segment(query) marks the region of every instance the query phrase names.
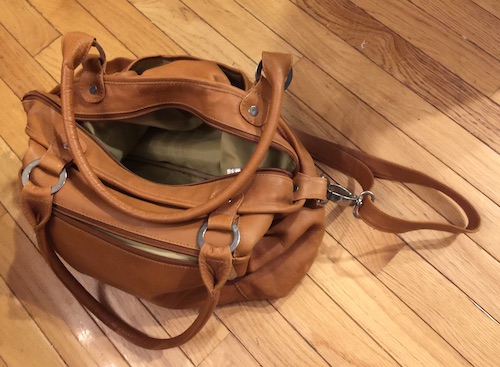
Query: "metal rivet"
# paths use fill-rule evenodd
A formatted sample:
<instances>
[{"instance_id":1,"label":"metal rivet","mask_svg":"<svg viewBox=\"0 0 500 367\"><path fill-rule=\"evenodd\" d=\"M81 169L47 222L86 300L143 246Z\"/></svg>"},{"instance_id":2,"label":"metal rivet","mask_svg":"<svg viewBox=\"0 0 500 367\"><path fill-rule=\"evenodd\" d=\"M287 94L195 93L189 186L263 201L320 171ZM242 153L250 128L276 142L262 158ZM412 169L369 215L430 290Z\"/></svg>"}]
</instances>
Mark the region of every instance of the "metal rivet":
<instances>
[{"instance_id":1,"label":"metal rivet","mask_svg":"<svg viewBox=\"0 0 500 367\"><path fill-rule=\"evenodd\" d=\"M255 105L253 105L249 107L248 112L252 117L254 117L258 115L259 111L258 107Z\"/></svg>"},{"instance_id":2,"label":"metal rivet","mask_svg":"<svg viewBox=\"0 0 500 367\"><path fill-rule=\"evenodd\" d=\"M97 94L98 88L96 85L90 85L89 88L89 93L93 95Z\"/></svg>"},{"instance_id":3,"label":"metal rivet","mask_svg":"<svg viewBox=\"0 0 500 367\"><path fill-rule=\"evenodd\" d=\"M69 150L70 148L69 144L66 142L63 143L63 147L65 150Z\"/></svg>"}]
</instances>

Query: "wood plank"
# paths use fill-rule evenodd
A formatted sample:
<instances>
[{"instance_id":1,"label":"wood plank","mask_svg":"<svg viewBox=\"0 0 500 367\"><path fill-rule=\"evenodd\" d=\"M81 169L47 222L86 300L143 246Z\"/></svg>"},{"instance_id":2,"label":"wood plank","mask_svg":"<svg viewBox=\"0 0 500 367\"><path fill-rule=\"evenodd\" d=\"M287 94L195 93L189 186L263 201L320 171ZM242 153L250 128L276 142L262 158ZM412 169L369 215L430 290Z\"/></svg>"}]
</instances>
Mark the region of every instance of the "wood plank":
<instances>
[{"instance_id":1,"label":"wood plank","mask_svg":"<svg viewBox=\"0 0 500 367\"><path fill-rule=\"evenodd\" d=\"M147 334L157 338L165 338L169 336L166 331L151 314L138 299L113 287L104 285L89 277L72 270L73 274L92 295L102 301L105 300L108 306L121 318L130 324L135 326ZM132 366L165 367L165 361L175 361L175 366L184 367L194 367L193 363L187 358L180 348L175 348L164 350L150 350L139 347L129 342L110 329L93 316L94 320L106 334L126 361Z\"/></svg>"},{"instance_id":2,"label":"wood plank","mask_svg":"<svg viewBox=\"0 0 500 367\"><path fill-rule=\"evenodd\" d=\"M213 316L204 327L191 341L180 347L183 352L187 355L193 364L197 366L204 360L217 348L220 343L228 337L229 332L225 326L214 316ZM186 310L175 310L163 308L142 300L143 303L170 335L178 335L188 328L197 315L197 310L188 309Z\"/></svg>"},{"instance_id":3,"label":"wood plank","mask_svg":"<svg viewBox=\"0 0 500 367\"><path fill-rule=\"evenodd\" d=\"M497 103L499 106L500 104L500 87L491 97L491 99Z\"/></svg>"},{"instance_id":4,"label":"wood plank","mask_svg":"<svg viewBox=\"0 0 500 367\"><path fill-rule=\"evenodd\" d=\"M114 35L75 0L67 0L63 2L52 0L30 0L30 3L62 34L73 31L80 31L86 33L91 33L99 42L107 52L108 59L119 57L133 57L132 52L118 40ZM59 47L58 53L61 52Z\"/></svg>"},{"instance_id":5,"label":"wood plank","mask_svg":"<svg viewBox=\"0 0 500 367\"><path fill-rule=\"evenodd\" d=\"M0 43L3 47L2 52L2 57L0 57L0 76L4 81L14 92L20 98L27 92L33 89L50 90L53 85L53 81L51 77L30 55L12 36L1 23L0 26Z\"/></svg>"},{"instance_id":6,"label":"wood plank","mask_svg":"<svg viewBox=\"0 0 500 367\"><path fill-rule=\"evenodd\" d=\"M2 123L0 125L0 136L7 141L10 147L19 158L23 155L27 148L27 136L23 133L26 117L22 105L19 99L5 83L4 81L0 79L0 110L3 111Z\"/></svg>"},{"instance_id":7,"label":"wood plank","mask_svg":"<svg viewBox=\"0 0 500 367\"><path fill-rule=\"evenodd\" d=\"M496 16L498 18L500 18L500 3L496 0L472 0L472 1L480 6L484 9L488 11L492 14Z\"/></svg>"},{"instance_id":8,"label":"wood plank","mask_svg":"<svg viewBox=\"0 0 500 367\"><path fill-rule=\"evenodd\" d=\"M61 46L62 37L59 37L34 57L40 65L53 77L55 81L59 82L61 79L61 73L62 57Z\"/></svg>"},{"instance_id":9,"label":"wood plank","mask_svg":"<svg viewBox=\"0 0 500 367\"><path fill-rule=\"evenodd\" d=\"M330 298L307 276L296 289L287 297L272 302L275 307L292 325L322 356L331 366L398 366L399 364L391 358L383 348L379 345ZM362 344L363 348L359 348Z\"/></svg>"},{"instance_id":10,"label":"wood plank","mask_svg":"<svg viewBox=\"0 0 500 367\"><path fill-rule=\"evenodd\" d=\"M413 122L414 125L420 124L422 130L436 130L433 146L442 145L455 152L454 162L451 166L461 173L468 180L465 180L443 164L442 154L436 155L442 159L436 158L374 111L337 82L304 58L295 67L295 81L289 89L321 116L333 124L327 127L332 130L333 126L363 150L369 153L430 174L439 180L445 182L459 192L463 192L466 197L481 208L481 216L483 220L482 230L470 236L499 260L500 254L496 241L490 234L500 232L500 225L496 219L500 216L500 208L468 182L473 181L483 189L478 177L488 180L494 185L496 172L489 168L500 164L500 157L492 152L486 152L489 158L485 160L475 152L486 147L482 143L469 140L470 135L449 135L438 126L448 120L442 116L436 124L436 118ZM446 216L447 211L438 205L432 205L437 211ZM487 195L499 202L498 196L489 190ZM476 179L471 174L479 164L484 166L476 171ZM319 89L326 92L318 94L313 92ZM491 172L491 177L486 176L482 172ZM429 139L433 135L427 132ZM353 128L357 126L363 126L363 128ZM448 163L452 158L444 160ZM441 130L443 135L439 138Z\"/></svg>"},{"instance_id":11,"label":"wood plank","mask_svg":"<svg viewBox=\"0 0 500 367\"><path fill-rule=\"evenodd\" d=\"M328 1L308 0L291 0L316 20L350 45L358 50L384 70L456 122L494 149L498 150L500 144L497 137L500 133L498 122L500 115L500 108L470 85L436 61L348 0L332 0ZM402 109L403 114L409 112L401 121L401 128L406 130L410 124L406 123L416 113ZM372 73L371 67L365 74ZM393 86L399 90L402 86ZM427 110L432 113L432 108Z\"/></svg>"},{"instance_id":12,"label":"wood plank","mask_svg":"<svg viewBox=\"0 0 500 367\"><path fill-rule=\"evenodd\" d=\"M467 40L478 46L496 58L500 60L500 43L496 41L498 37L498 31L500 28L500 19L494 16L470 0L458 0L442 2L438 2L429 0L412 0L412 3L450 28Z\"/></svg>"},{"instance_id":13,"label":"wood plank","mask_svg":"<svg viewBox=\"0 0 500 367\"><path fill-rule=\"evenodd\" d=\"M331 234L348 249L350 253L374 274L378 274L407 243L437 269L468 295L496 317L500 317L497 306L500 300L496 285L500 283L500 264L473 241L470 237L463 235L456 236L430 231L421 231L406 233L400 236L380 232L355 219L348 209L343 214L341 207L333 210L327 217L327 223L332 224ZM374 189L377 194L377 206L394 216L416 220L424 220L445 221L437 212L402 185L378 180ZM327 124L302 103L290 98L284 104L285 115L293 125L298 126L301 121L307 121L311 131L317 135L329 134ZM425 191L420 197L432 197L428 202L440 203L440 207L446 206L442 196L433 197L429 195L429 191ZM332 177L342 184L351 187L352 182L336 171ZM334 136L333 140L352 147L350 142L339 136L338 132L333 129ZM450 207L450 212L456 212L456 208ZM461 219L459 214L458 218L453 218L457 223ZM359 193L359 188L354 190Z\"/></svg>"},{"instance_id":14,"label":"wood plank","mask_svg":"<svg viewBox=\"0 0 500 367\"><path fill-rule=\"evenodd\" d=\"M255 69L256 62L251 60L236 47L217 32L208 24L179 0L173 0L166 2L159 0L131 0L132 4L164 32L168 35L189 54L198 57L216 60L222 63L242 69L249 75L252 75ZM178 31L182 28L182 32Z\"/></svg>"},{"instance_id":15,"label":"wood plank","mask_svg":"<svg viewBox=\"0 0 500 367\"><path fill-rule=\"evenodd\" d=\"M232 366L256 367L260 365L237 339L230 333L212 352L209 356L198 365L200 367L234 367Z\"/></svg>"},{"instance_id":16,"label":"wood plank","mask_svg":"<svg viewBox=\"0 0 500 367\"><path fill-rule=\"evenodd\" d=\"M226 326L245 347L249 352L261 365L292 366L328 366L328 364L276 310L272 305L265 301L255 301L226 305L217 309L216 314Z\"/></svg>"},{"instance_id":17,"label":"wood plank","mask_svg":"<svg viewBox=\"0 0 500 367\"><path fill-rule=\"evenodd\" d=\"M127 365L99 328L94 323L87 313L69 293L46 265L41 256L27 237L15 223L10 215L4 215L0 221L0 230L2 234L0 241L2 249L0 253L0 273L17 297L22 303L38 326L63 359L67 366L90 366L113 365L122 367ZM14 366L28 366L32 364L14 364ZM50 364L42 364L42 366L53 366Z\"/></svg>"},{"instance_id":18,"label":"wood plank","mask_svg":"<svg viewBox=\"0 0 500 367\"><path fill-rule=\"evenodd\" d=\"M458 75L464 80L486 95L490 95L500 86L500 62L480 48L464 39L462 35L451 31L444 25L408 1L390 0L382 4L375 0L353 0L353 2L374 17L430 56Z\"/></svg>"},{"instance_id":19,"label":"wood plank","mask_svg":"<svg viewBox=\"0 0 500 367\"><path fill-rule=\"evenodd\" d=\"M434 269L409 248L405 248L396 255L377 277L396 294L441 335L447 340L469 361L476 366L500 366L500 355L498 351L498 342L500 335L500 325L491 319L472 303L470 299L443 276L438 275ZM494 307L498 307L500 296L497 288L497 302Z\"/></svg>"},{"instance_id":20,"label":"wood plank","mask_svg":"<svg viewBox=\"0 0 500 367\"><path fill-rule=\"evenodd\" d=\"M126 0L116 0L112 2L98 2L90 0L79 0L78 2L88 10L119 39L135 54L139 56L143 56L161 54L167 55L172 54L185 54L185 51L148 19L145 15L140 12Z\"/></svg>"},{"instance_id":21,"label":"wood plank","mask_svg":"<svg viewBox=\"0 0 500 367\"><path fill-rule=\"evenodd\" d=\"M0 22L10 33L25 49L29 54L34 55L37 53L59 36L58 32L32 7L28 1L22 0L14 1L2 1L2 10L0 13Z\"/></svg>"},{"instance_id":22,"label":"wood plank","mask_svg":"<svg viewBox=\"0 0 500 367\"><path fill-rule=\"evenodd\" d=\"M30 239L35 243L34 232L27 220L22 213L20 206L20 198L21 186L19 174L21 167L21 161L10 148L3 138L0 138L0 160L2 163L2 175L0 175L0 191L2 194L0 197L0 202L5 208L12 218L13 217Z\"/></svg>"},{"instance_id":23,"label":"wood plank","mask_svg":"<svg viewBox=\"0 0 500 367\"><path fill-rule=\"evenodd\" d=\"M329 236L325 236L318 258L309 272L312 279L319 284L330 297L337 303L396 360L399 364L407 366L471 366L466 360L395 295L349 254L334 240Z\"/></svg>"},{"instance_id":24,"label":"wood plank","mask_svg":"<svg viewBox=\"0 0 500 367\"><path fill-rule=\"evenodd\" d=\"M292 54L295 62L302 58L302 54L278 36L262 23L258 22L253 16L236 3L232 1L218 0L185 0L182 2L186 5L231 42L236 45L248 55L254 62L259 62L262 57L262 51L271 51L288 53ZM238 32L233 31L238 28Z\"/></svg>"},{"instance_id":25,"label":"wood plank","mask_svg":"<svg viewBox=\"0 0 500 367\"><path fill-rule=\"evenodd\" d=\"M12 293L5 282L4 279L0 278L0 328L2 331L0 334L0 354L6 365L15 366L66 366L57 353L16 297Z\"/></svg>"}]
</instances>

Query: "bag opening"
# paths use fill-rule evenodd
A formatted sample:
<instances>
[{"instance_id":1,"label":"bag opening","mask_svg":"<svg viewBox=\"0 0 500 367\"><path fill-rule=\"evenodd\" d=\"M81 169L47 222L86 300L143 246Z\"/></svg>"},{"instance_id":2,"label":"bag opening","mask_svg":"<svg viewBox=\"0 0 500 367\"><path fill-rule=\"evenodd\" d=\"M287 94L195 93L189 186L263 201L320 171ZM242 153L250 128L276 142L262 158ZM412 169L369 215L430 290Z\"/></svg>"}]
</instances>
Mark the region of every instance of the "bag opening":
<instances>
[{"instance_id":1,"label":"bag opening","mask_svg":"<svg viewBox=\"0 0 500 367\"><path fill-rule=\"evenodd\" d=\"M243 168L253 153L256 143L222 131L210 126L191 113L180 109L169 108L156 111L135 118L123 120L91 121L83 121L79 124L98 141L100 145L132 172L148 180L164 184L177 185L194 183L238 172ZM294 172L296 163L289 155L271 146L259 168L271 168Z\"/></svg>"}]
</instances>

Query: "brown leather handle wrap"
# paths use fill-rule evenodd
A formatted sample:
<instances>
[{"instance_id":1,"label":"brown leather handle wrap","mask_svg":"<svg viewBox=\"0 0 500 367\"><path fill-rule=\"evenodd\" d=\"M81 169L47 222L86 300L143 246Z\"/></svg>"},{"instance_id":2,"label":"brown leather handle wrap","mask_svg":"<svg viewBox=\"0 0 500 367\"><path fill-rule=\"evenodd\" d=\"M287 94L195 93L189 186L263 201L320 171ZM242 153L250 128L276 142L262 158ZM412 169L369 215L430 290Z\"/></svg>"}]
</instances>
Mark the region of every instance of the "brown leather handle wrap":
<instances>
[{"instance_id":1,"label":"brown leather handle wrap","mask_svg":"<svg viewBox=\"0 0 500 367\"><path fill-rule=\"evenodd\" d=\"M437 230L455 233L468 233L478 231L480 224L480 216L471 203L460 194L448 186L420 172L370 155L360 151L326 141L295 129L295 133L314 158L356 179L364 190L370 190L374 183L375 177L385 179L416 184L435 189L443 193L453 200L462 208L468 219L468 226L460 227L452 224L435 222L425 222L405 220L391 216L378 209L372 201L368 199L364 201L359 211L359 215L366 223L375 228L386 232L401 233L415 230L426 229Z\"/></svg>"},{"instance_id":2,"label":"brown leather handle wrap","mask_svg":"<svg viewBox=\"0 0 500 367\"><path fill-rule=\"evenodd\" d=\"M267 105L266 117L262 130L262 134L252 156L234 181L218 194L200 206L172 213L150 212L141 210L125 203L112 193L101 181L90 165L80 144L74 113L74 95L73 87L75 67L79 64L92 45L97 46L95 40L90 36L80 33L70 33L63 38L63 59L61 89L61 95L62 115L66 137L74 162L85 178L90 187L104 200L112 206L137 218L158 222L171 223L177 223L194 219L205 215L215 210L232 197L247 184L250 182L269 148L279 123L282 99L284 91L283 86L291 64L290 56L285 57L281 54L263 53L263 76L257 84L252 88L250 94L255 89L262 89L261 95L269 96L269 99L264 101Z\"/></svg>"}]
</instances>

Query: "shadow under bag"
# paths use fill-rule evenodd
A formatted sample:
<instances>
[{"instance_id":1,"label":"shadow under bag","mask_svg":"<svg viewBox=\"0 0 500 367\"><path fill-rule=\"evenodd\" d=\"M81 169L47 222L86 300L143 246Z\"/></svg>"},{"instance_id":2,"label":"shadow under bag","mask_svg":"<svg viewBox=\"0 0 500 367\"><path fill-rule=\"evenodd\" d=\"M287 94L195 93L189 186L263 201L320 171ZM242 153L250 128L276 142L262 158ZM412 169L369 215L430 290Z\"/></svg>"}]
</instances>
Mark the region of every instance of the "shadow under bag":
<instances>
[{"instance_id":1,"label":"shadow under bag","mask_svg":"<svg viewBox=\"0 0 500 367\"><path fill-rule=\"evenodd\" d=\"M213 62L185 56L178 57L154 56L132 60L121 58L106 62L104 51L92 36L81 33L69 33L63 39L62 82L49 93L30 92L22 99L28 120L29 147L23 159L22 184L22 209L35 230L40 251L54 272L81 304L108 326L130 341L145 348L158 349L176 347L190 340L206 323L217 304L283 297L304 277L316 257L325 229L325 204L329 201L351 204L355 215L379 230L399 233L419 229L432 229L458 233L476 231L480 222L478 214L469 202L457 192L424 174L312 136L289 127L280 115L283 94L292 77L291 55L264 52L253 84L239 70ZM199 308L199 315L187 330L175 337L164 339L150 337L126 323L89 293L71 274L62 260L78 271L139 297L168 308ZM375 177L423 185L441 191L460 206L468 218L467 228L444 223L406 221L388 215L376 208L371 190ZM318 173L313 158L355 178L364 191L357 195ZM99 51L99 55L88 54L93 46Z\"/></svg>"}]
</instances>

